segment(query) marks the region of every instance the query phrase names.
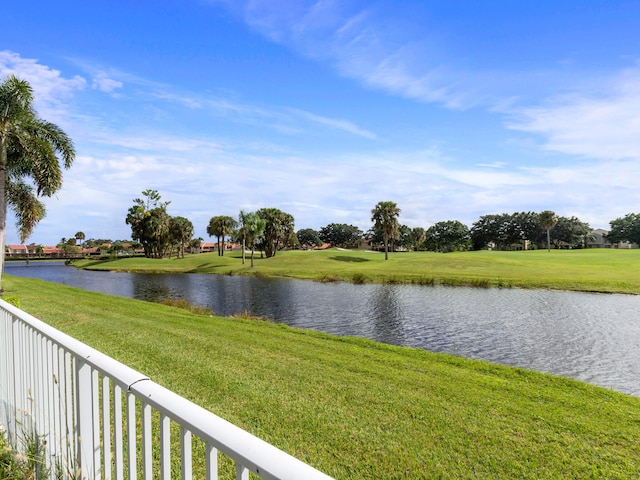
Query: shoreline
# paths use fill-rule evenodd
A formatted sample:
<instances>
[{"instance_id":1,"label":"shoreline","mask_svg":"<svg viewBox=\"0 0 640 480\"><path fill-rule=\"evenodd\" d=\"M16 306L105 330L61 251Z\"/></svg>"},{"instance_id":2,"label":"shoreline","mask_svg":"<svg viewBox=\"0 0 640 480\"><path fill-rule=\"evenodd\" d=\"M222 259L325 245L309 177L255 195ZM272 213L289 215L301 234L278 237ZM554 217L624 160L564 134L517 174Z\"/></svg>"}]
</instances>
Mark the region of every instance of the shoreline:
<instances>
[{"instance_id":1,"label":"shoreline","mask_svg":"<svg viewBox=\"0 0 640 480\"><path fill-rule=\"evenodd\" d=\"M373 283L484 288L512 288L575 291L590 293L640 294L640 250L610 250L602 249L542 252L538 251L510 252L481 251L440 254L428 252L400 252L392 254L389 261L384 261L383 257L364 250L329 249L320 251L284 251L271 258L255 258L255 269L241 263L240 252L232 251L221 257L214 253L193 254L181 259L151 259L136 257L97 260L93 259L72 260L69 265L89 270L137 273L192 273L257 276L267 278L291 278L324 282Z\"/></svg>"}]
</instances>

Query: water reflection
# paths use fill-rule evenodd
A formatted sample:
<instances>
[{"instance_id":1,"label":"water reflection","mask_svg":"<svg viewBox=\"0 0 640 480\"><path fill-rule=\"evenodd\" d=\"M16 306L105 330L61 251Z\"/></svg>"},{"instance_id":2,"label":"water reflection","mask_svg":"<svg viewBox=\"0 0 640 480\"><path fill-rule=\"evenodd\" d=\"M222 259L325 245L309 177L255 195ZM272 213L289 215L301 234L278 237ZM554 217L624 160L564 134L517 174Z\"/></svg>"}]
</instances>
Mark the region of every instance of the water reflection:
<instances>
[{"instance_id":1,"label":"water reflection","mask_svg":"<svg viewBox=\"0 0 640 480\"><path fill-rule=\"evenodd\" d=\"M400 290L393 285L379 285L370 292L367 304L368 308L366 311L365 316L373 321L374 333L374 338L380 341L387 343L401 346L406 345L403 323L405 317L402 304L399 298Z\"/></svg>"},{"instance_id":2,"label":"water reflection","mask_svg":"<svg viewBox=\"0 0 640 480\"><path fill-rule=\"evenodd\" d=\"M219 315L231 315L246 311L297 327L311 328L339 335L359 336L393 344L421 348L567 376L635 395L640 394L640 297L544 291L427 287L404 285L360 285L213 275L182 274L154 275L81 271L59 264L31 262L30 267L10 262L5 269L8 274L39 278L99 292L151 301L160 301L168 297L185 299L192 303L207 306Z\"/></svg>"}]
</instances>

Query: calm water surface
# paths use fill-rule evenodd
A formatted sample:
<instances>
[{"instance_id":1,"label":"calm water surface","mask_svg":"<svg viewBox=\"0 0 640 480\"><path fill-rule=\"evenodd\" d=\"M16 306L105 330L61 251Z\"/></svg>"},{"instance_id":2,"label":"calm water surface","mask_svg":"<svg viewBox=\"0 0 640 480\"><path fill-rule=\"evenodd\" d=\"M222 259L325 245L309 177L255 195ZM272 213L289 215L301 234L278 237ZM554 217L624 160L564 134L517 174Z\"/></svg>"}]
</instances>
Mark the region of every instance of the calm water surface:
<instances>
[{"instance_id":1,"label":"calm water surface","mask_svg":"<svg viewBox=\"0 0 640 480\"><path fill-rule=\"evenodd\" d=\"M566 376L640 397L640 296L634 296L509 289L482 289L396 285L361 285L233 276L194 274L139 274L83 271L54 262L31 262L28 267L23 263L8 262L5 273L18 276L34 277L98 292L156 302L167 298L184 298L192 303L208 306L219 315L231 315L245 311L298 327L314 329L334 334L364 337L396 345L415 347Z\"/></svg>"}]
</instances>

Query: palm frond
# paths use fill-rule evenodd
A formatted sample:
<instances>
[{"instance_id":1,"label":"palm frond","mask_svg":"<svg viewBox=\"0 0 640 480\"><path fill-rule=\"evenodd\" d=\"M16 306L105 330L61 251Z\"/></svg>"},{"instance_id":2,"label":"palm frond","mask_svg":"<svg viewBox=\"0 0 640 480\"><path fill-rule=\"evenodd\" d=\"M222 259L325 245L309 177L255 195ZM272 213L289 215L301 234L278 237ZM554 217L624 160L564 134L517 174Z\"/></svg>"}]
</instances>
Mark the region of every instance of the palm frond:
<instances>
[{"instance_id":1,"label":"palm frond","mask_svg":"<svg viewBox=\"0 0 640 480\"><path fill-rule=\"evenodd\" d=\"M14 210L16 217L16 223L19 231L21 244L30 236L38 222L45 216L46 212L44 204L38 200L31 186L23 182L10 182L7 186L7 201L9 206Z\"/></svg>"},{"instance_id":2,"label":"palm frond","mask_svg":"<svg viewBox=\"0 0 640 480\"><path fill-rule=\"evenodd\" d=\"M64 167L66 169L70 168L75 157L75 148L72 140L62 129L53 123L41 120L38 120L38 135L52 145L55 151L61 155Z\"/></svg>"},{"instance_id":3,"label":"palm frond","mask_svg":"<svg viewBox=\"0 0 640 480\"><path fill-rule=\"evenodd\" d=\"M14 75L8 75L4 81L0 82L0 123L4 129L9 118L14 118L22 114L34 115L33 104L33 92L32 88L28 82L20 79Z\"/></svg>"}]
</instances>

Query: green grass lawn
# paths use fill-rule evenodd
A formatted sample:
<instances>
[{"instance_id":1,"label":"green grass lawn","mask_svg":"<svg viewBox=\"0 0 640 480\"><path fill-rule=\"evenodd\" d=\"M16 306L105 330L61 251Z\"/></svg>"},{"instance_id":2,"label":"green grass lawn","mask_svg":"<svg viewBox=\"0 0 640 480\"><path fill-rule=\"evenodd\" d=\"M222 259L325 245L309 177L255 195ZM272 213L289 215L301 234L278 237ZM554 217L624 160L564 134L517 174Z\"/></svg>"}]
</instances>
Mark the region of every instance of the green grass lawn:
<instances>
[{"instance_id":1,"label":"green grass lawn","mask_svg":"<svg viewBox=\"0 0 640 480\"><path fill-rule=\"evenodd\" d=\"M474 478L639 478L640 470L640 399L567 379L415 349L390 346L362 339L345 338L254 320L224 318L193 314L178 308L98 294L38 280L4 276L5 295L18 296L22 309L139 371L163 385L323 471L339 479ZM362 257L375 254L331 251L312 257L316 253L298 252L277 257L295 269L295 258L319 258L310 262L354 265L354 261L331 260L333 256ZM528 256L482 254L469 257L508 263L510 258L541 259L548 265L555 256L536 254ZM394 255L389 265L411 265L411 255ZM366 273L385 272L388 265L373 259L379 265ZM446 259L450 256L425 254L426 259ZM229 255L226 269L238 261ZM471 266L463 259L461 270ZM208 257L213 265L218 257Z\"/></svg>"},{"instance_id":2,"label":"green grass lawn","mask_svg":"<svg viewBox=\"0 0 640 480\"><path fill-rule=\"evenodd\" d=\"M190 255L183 259L169 259L123 258L109 261L81 260L73 263L80 268L145 272L184 272L280 276L325 281L386 282L503 287L538 288L639 294L640 290L640 250L621 250L601 249L503 252L493 251L458 252L445 254L426 252L391 253L388 261L384 261L384 254L357 250L330 249L322 251L283 251L271 258L257 258L255 268L251 269L248 264L242 265L239 252L228 252L221 258L215 253Z\"/></svg>"}]
</instances>

